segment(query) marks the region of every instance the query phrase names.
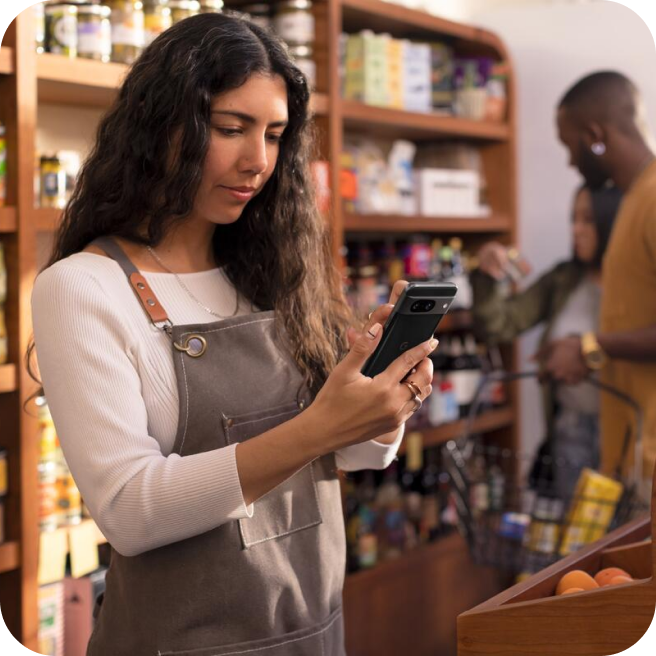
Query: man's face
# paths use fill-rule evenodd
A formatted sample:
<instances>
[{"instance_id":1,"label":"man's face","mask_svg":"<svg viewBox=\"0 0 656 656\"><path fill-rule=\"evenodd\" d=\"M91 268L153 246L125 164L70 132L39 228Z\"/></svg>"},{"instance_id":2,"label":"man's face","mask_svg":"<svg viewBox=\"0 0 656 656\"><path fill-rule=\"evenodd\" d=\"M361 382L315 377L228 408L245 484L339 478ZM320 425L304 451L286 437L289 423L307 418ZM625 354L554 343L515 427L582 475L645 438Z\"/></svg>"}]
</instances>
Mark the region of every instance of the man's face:
<instances>
[{"instance_id":1,"label":"man's face","mask_svg":"<svg viewBox=\"0 0 656 656\"><path fill-rule=\"evenodd\" d=\"M591 143L587 144L583 131L571 117L565 108L559 108L557 116L557 120L559 139L567 149L569 153L569 165L578 169L588 185L593 188L601 187L611 178L602 157L595 155L591 149Z\"/></svg>"}]
</instances>

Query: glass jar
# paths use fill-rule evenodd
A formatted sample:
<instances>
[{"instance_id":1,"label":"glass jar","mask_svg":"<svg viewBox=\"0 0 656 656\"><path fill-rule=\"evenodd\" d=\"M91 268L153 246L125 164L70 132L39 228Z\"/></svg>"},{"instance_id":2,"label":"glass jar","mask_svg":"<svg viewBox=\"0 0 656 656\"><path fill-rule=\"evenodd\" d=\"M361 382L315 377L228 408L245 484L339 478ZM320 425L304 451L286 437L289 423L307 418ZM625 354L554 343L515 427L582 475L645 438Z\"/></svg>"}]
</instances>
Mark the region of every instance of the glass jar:
<instances>
[{"instance_id":1,"label":"glass jar","mask_svg":"<svg viewBox=\"0 0 656 656\"><path fill-rule=\"evenodd\" d=\"M143 49L145 37L144 16L143 4L141 0L106 0L111 11L112 45L112 61L131 65L139 56Z\"/></svg>"},{"instance_id":2,"label":"glass jar","mask_svg":"<svg viewBox=\"0 0 656 656\"><path fill-rule=\"evenodd\" d=\"M45 52L45 8L43 3L39 2L32 7L34 22L36 52L39 54Z\"/></svg>"},{"instance_id":3,"label":"glass jar","mask_svg":"<svg viewBox=\"0 0 656 656\"><path fill-rule=\"evenodd\" d=\"M224 0L200 0L200 13L221 13L224 5Z\"/></svg>"},{"instance_id":4,"label":"glass jar","mask_svg":"<svg viewBox=\"0 0 656 656\"><path fill-rule=\"evenodd\" d=\"M172 23L175 24L186 18L200 14L200 2L197 0L170 0L169 4L171 11Z\"/></svg>"},{"instance_id":5,"label":"glass jar","mask_svg":"<svg viewBox=\"0 0 656 656\"><path fill-rule=\"evenodd\" d=\"M158 36L172 25L171 10L169 6L169 0L144 0L145 26L145 45L148 46Z\"/></svg>"},{"instance_id":6,"label":"glass jar","mask_svg":"<svg viewBox=\"0 0 656 656\"><path fill-rule=\"evenodd\" d=\"M272 24L270 12L270 4L260 3L259 4L247 5L240 8L242 12L248 15L249 19L254 23L265 29L269 29Z\"/></svg>"},{"instance_id":7,"label":"glass jar","mask_svg":"<svg viewBox=\"0 0 656 656\"><path fill-rule=\"evenodd\" d=\"M73 5L61 4L54 5L46 5L44 9L45 13L45 46L46 52L67 56L73 58L77 56L78 36L77 30L78 16L78 7Z\"/></svg>"},{"instance_id":8,"label":"glass jar","mask_svg":"<svg viewBox=\"0 0 656 656\"><path fill-rule=\"evenodd\" d=\"M273 21L273 27L277 34L289 45L304 45L309 46L313 43L315 26L314 16L312 12L312 2L309 0L285 0L284 2L280 2L275 5L275 13Z\"/></svg>"},{"instance_id":9,"label":"glass jar","mask_svg":"<svg viewBox=\"0 0 656 656\"><path fill-rule=\"evenodd\" d=\"M308 83L308 87L312 90L316 88L316 64L313 58L313 51L310 46L303 45L299 46L293 46L289 47L289 54L293 59L296 66L303 72L307 79Z\"/></svg>"},{"instance_id":10,"label":"glass jar","mask_svg":"<svg viewBox=\"0 0 656 656\"><path fill-rule=\"evenodd\" d=\"M105 62L110 61L112 48L111 25L111 10L108 6L87 4L78 6L78 56L84 58Z\"/></svg>"},{"instance_id":11,"label":"glass jar","mask_svg":"<svg viewBox=\"0 0 656 656\"><path fill-rule=\"evenodd\" d=\"M63 209L66 203L66 172L59 158L55 156L42 156L40 162L40 176L41 180L40 189L40 204L42 208Z\"/></svg>"}]
</instances>

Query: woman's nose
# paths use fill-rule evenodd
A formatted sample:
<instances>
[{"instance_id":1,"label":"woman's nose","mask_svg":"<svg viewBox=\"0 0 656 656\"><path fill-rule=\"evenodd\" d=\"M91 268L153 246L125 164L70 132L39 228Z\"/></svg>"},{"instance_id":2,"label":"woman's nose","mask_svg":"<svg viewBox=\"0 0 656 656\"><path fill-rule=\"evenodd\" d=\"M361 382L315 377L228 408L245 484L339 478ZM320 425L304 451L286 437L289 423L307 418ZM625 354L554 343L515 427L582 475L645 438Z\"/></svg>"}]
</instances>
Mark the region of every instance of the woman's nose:
<instances>
[{"instance_id":1,"label":"woman's nose","mask_svg":"<svg viewBox=\"0 0 656 656\"><path fill-rule=\"evenodd\" d=\"M260 174L266 171L268 166L268 161L266 144L264 140L258 140L250 143L247 150L242 157L242 169L251 173Z\"/></svg>"}]
</instances>

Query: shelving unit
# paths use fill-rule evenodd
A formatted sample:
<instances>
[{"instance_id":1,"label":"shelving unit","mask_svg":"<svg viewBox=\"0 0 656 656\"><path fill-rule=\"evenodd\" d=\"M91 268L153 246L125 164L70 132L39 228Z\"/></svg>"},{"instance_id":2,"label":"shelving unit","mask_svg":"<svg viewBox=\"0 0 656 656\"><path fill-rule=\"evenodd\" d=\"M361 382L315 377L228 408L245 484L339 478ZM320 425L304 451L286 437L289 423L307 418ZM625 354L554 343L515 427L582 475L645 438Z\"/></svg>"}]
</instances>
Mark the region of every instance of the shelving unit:
<instances>
[{"instance_id":1,"label":"shelving unit","mask_svg":"<svg viewBox=\"0 0 656 656\"><path fill-rule=\"evenodd\" d=\"M10 25L0 49L0 116L7 126L8 160L8 207L0 208L0 238L5 246L8 274L7 320L10 364L0 367L0 445L9 452L10 488L6 506L7 543L0 547L0 604L7 627L28 649L37 649L38 493L38 425L35 417L23 412L23 404L36 388L23 365L25 351L32 334L30 303L32 285L38 271L37 236L54 230L60 221L61 211L35 208L33 186L38 103L107 109L128 67L34 53L32 15L24 11ZM462 55L491 56L508 62L508 55L499 39L492 33L377 0L315 0L317 87L311 101L318 129L320 157L329 161L331 181L339 180L340 160L345 133L353 132L421 141L464 140L480 145L493 215L486 218L442 218L383 216L360 216L344 213L338 184L332 183L330 224L336 261L341 261L340 248L351 235L395 234L401 238L411 232L461 235L475 243L492 236L507 243L516 241L514 81L509 82L510 113L507 123L497 124L369 106L342 100L339 95L338 51L340 33L370 29L397 37L448 41ZM359 655L450 654L455 647L455 615L502 589L494 573L471 564L461 538L454 534L374 569L347 577L344 599L348 652ZM511 389L508 407L494 410L477 418L476 431L504 434L508 444L516 444L517 396ZM456 422L424 432L425 445L437 445L462 433L464 422ZM447 317L440 330L462 330L472 323L467 313Z\"/></svg>"}]
</instances>

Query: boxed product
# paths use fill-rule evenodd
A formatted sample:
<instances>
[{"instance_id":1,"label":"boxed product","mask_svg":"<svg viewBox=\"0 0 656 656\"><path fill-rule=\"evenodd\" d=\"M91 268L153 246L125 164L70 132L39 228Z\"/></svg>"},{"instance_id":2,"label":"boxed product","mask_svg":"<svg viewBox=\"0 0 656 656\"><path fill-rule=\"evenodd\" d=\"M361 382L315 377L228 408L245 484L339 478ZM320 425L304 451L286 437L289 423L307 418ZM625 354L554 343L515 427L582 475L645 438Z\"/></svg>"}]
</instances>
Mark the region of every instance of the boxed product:
<instances>
[{"instance_id":1,"label":"boxed product","mask_svg":"<svg viewBox=\"0 0 656 656\"><path fill-rule=\"evenodd\" d=\"M38 632L38 653L48 656L64 656L64 582L58 582L48 585L39 587L38 596L39 627Z\"/></svg>"},{"instance_id":2,"label":"boxed product","mask_svg":"<svg viewBox=\"0 0 656 656\"><path fill-rule=\"evenodd\" d=\"M415 177L420 214L429 217L475 217L480 215L480 208L479 204L481 180L479 172L471 170L461 170L424 168L416 170Z\"/></svg>"},{"instance_id":3,"label":"boxed product","mask_svg":"<svg viewBox=\"0 0 656 656\"><path fill-rule=\"evenodd\" d=\"M453 81L453 70L454 66L453 49L444 43L434 42L429 44L431 51L431 55L432 75L431 79L432 85L432 105L434 112L451 113L453 109L454 98Z\"/></svg>"},{"instance_id":4,"label":"boxed product","mask_svg":"<svg viewBox=\"0 0 656 656\"><path fill-rule=\"evenodd\" d=\"M403 79L404 67L403 55L404 49L403 43L400 39L387 38L387 78L389 106L393 108L403 109L404 83L404 77Z\"/></svg>"},{"instance_id":5,"label":"boxed product","mask_svg":"<svg viewBox=\"0 0 656 656\"><path fill-rule=\"evenodd\" d=\"M605 535L615 514L616 508L624 489L622 484L593 470L585 468L580 475L566 520L563 537L559 553L563 556L571 554L585 545L597 540Z\"/></svg>"},{"instance_id":6,"label":"boxed product","mask_svg":"<svg viewBox=\"0 0 656 656\"><path fill-rule=\"evenodd\" d=\"M101 569L89 575L78 579L67 577L64 582L64 594L65 634L66 656L86 656L87 645L93 629L93 613L96 599L104 592L106 569Z\"/></svg>"},{"instance_id":7,"label":"boxed product","mask_svg":"<svg viewBox=\"0 0 656 656\"><path fill-rule=\"evenodd\" d=\"M403 105L405 110L420 112L430 112L432 108L432 81L431 58L431 47L425 43L417 43L405 40L403 44L403 71L404 93Z\"/></svg>"},{"instance_id":8,"label":"boxed product","mask_svg":"<svg viewBox=\"0 0 656 656\"><path fill-rule=\"evenodd\" d=\"M389 105L387 89L387 52L389 35L376 35L370 30L364 30L358 34L349 35L346 46L346 63L345 67L346 75L344 94L345 99L381 106Z\"/></svg>"}]
</instances>

